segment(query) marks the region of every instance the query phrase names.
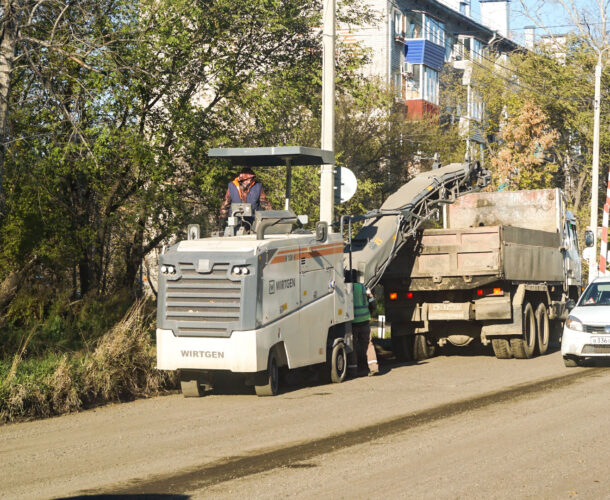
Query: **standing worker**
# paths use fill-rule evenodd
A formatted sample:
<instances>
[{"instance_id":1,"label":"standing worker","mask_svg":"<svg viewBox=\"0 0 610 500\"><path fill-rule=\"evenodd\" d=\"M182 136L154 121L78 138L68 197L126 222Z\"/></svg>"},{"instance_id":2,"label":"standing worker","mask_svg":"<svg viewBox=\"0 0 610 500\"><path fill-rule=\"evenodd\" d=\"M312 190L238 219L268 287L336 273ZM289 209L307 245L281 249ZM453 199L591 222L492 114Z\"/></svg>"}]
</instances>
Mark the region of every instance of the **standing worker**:
<instances>
[{"instance_id":1,"label":"standing worker","mask_svg":"<svg viewBox=\"0 0 610 500\"><path fill-rule=\"evenodd\" d=\"M364 285L354 280L353 286L354 308L354 318L352 324L352 331L354 339L358 368L358 372L368 372L368 376L377 375L379 372L378 363L374 345L371 338L370 322L371 316L371 312L376 306L375 300L371 291L365 288Z\"/></svg>"},{"instance_id":2,"label":"standing worker","mask_svg":"<svg viewBox=\"0 0 610 500\"><path fill-rule=\"evenodd\" d=\"M271 204L267 198L261 183L257 181L256 176L250 167L244 167L233 181L229 183L225 196L220 209L220 219L224 220L231 214L231 203L248 203L252 205L253 216L257 210L272 210ZM254 219L254 217L245 219L251 225Z\"/></svg>"}]
</instances>

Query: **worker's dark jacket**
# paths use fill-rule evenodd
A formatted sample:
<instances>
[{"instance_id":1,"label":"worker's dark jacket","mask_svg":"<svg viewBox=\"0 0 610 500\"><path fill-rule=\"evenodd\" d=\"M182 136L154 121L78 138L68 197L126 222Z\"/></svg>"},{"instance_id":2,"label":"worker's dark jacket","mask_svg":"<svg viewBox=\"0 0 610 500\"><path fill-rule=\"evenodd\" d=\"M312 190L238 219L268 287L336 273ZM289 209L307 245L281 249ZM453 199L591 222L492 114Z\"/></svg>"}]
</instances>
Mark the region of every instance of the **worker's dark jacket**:
<instances>
[{"instance_id":1,"label":"worker's dark jacket","mask_svg":"<svg viewBox=\"0 0 610 500\"><path fill-rule=\"evenodd\" d=\"M246 191L242 191L237 178L229 184L220 209L220 218L224 219L231 213L231 203L250 203L253 209L253 213L259 210L272 210L271 204L267 198L262 185L260 182L256 182Z\"/></svg>"},{"instance_id":2,"label":"worker's dark jacket","mask_svg":"<svg viewBox=\"0 0 610 500\"><path fill-rule=\"evenodd\" d=\"M262 185L260 182L256 182L249 190L244 201L240 195L240 190L238 186L235 182L231 182L228 186L228 190L230 194L231 199L231 203L248 203L252 205L253 212L260 210L261 206L260 201L262 189Z\"/></svg>"}]
</instances>

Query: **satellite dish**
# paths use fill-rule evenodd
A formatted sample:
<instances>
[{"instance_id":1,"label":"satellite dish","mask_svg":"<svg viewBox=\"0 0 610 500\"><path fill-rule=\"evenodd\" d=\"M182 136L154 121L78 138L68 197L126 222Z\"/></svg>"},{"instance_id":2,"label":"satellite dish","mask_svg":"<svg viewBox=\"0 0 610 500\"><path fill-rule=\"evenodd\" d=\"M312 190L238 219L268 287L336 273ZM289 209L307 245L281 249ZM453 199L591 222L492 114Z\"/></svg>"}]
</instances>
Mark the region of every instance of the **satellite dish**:
<instances>
[{"instance_id":1,"label":"satellite dish","mask_svg":"<svg viewBox=\"0 0 610 500\"><path fill-rule=\"evenodd\" d=\"M334 182L335 203L344 203L353 197L357 189L357 181L356 177L352 171L345 167L339 167L335 169Z\"/></svg>"}]
</instances>

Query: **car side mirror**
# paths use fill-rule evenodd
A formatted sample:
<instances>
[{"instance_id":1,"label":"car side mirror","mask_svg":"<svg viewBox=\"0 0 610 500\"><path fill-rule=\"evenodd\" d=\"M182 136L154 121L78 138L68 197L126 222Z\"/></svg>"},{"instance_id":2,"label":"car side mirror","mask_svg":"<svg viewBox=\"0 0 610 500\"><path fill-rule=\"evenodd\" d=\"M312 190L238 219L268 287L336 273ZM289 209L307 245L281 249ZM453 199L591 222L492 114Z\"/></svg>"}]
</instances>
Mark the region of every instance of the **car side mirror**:
<instances>
[{"instance_id":1,"label":"car side mirror","mask_svg":"<svg viewBox=\"0 0 610 500\"><path fill-rule=\"evenodd\" d=\"M316 241L324 241L327 239L328 231L328 223L324 221L320 221L316 223L315 230L315 237Z\"/></svg>"},{"instance_id":2,"label":"car side mirror","mask_svg":"<svg viewBox=\"0 0 610 500\"><path fill-rule=\"evenodd\" d=\"M585 233L585 246L588 247L592 247L594 243L594 235L592 230L586 230Z\"/></svg>"},{"instance_id":3,"label":"car side mirror","mask_svg":"<svg viewBox=\"0 0 610 500\"><path fill-rule=\"evenodd\" d=\"M572 299L568 299L566 303L566 307L570 312L576 306L576 302Z\"/></svg>"}]
</instances>

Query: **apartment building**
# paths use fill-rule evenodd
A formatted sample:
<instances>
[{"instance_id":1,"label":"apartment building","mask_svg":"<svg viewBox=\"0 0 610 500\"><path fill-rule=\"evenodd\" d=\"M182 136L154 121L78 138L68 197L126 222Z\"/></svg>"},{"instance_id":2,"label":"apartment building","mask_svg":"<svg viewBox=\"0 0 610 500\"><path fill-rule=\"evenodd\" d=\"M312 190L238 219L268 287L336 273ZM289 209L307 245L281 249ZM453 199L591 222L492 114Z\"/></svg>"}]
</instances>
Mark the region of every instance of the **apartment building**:
<instances>
[{"instance_id":1,"label":"apartment building","mask_svg":"<svg viewBox=\"0 0 610 500\"><path fill-rule=\"evenodd\" d=\"M462 73L462 83L466 88L466 101L460 109L460 124L468 140L482 140L476 133L476 124L483 118L483 106L470 82L473 65L504 59L513 51L521 48L510 39L509 24L509 0L480 0L481 23L471 17L469 0L369 0L370 6L381 13L383 21L374 26L369 26L351 34L363 45L371 49L372 59L365 71L368 75L380 77L395 89L398 100L404 102L409 116L415 118L438 114L440 99L440 73L447 64Z\"/></svg>"}]
</instances>

